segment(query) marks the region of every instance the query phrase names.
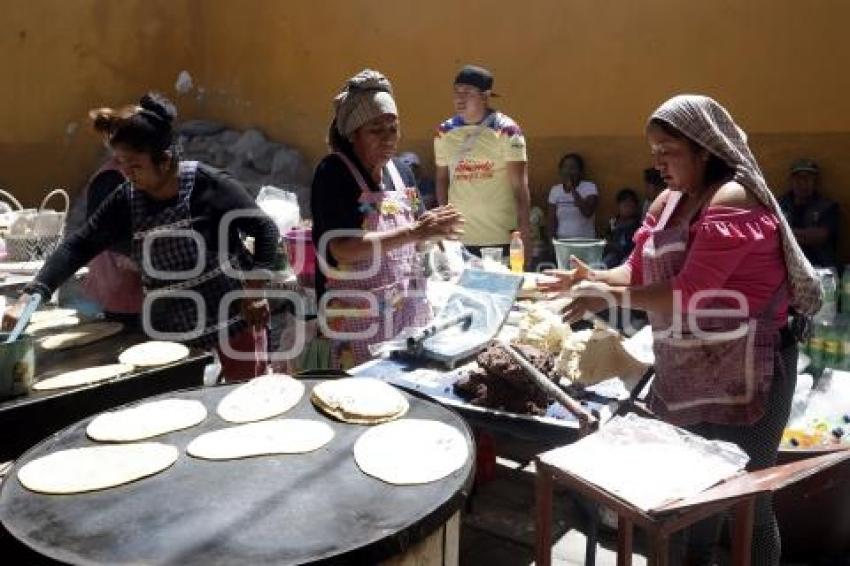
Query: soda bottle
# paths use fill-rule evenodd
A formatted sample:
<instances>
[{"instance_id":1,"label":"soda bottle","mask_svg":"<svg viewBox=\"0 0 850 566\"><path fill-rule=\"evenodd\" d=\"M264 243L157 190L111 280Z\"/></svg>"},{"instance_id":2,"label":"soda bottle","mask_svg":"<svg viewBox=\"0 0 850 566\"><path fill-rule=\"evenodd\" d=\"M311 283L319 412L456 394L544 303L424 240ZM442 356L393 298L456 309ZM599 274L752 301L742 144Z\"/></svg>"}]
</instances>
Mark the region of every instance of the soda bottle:
<instances>
[{"instance_id":1,"label":"soda bottle","mask_svg":"<svg viewBox=\"0 0 850 566\"><path fill-rule=\"evenodd\" d=\"M832 323L828 323L824 326L823 349L823 362L822 366L825 368L840 369L843 362L841 354L842 350L842 341L839 332L838 324Z\"/></svg>"},{"instance_id":2,"label":"soda bottle","mask_svg":"<svg viewBox=\"0 0 850 566\"><path fill-rule=\"evenodd\" d=\"M824 368L824 332L825 334L824 324L828 325L828 322L822 319L817 319L815 323L809 343L809 354L811 358L811 366L813 375L819 376Z\"/></svg>"},{"instance_id":3,"label":"soda bottle","mask_svg":"<svg viewBox=\"0 0 850 566\"><path fill-rule=\"evenodd\" d=\"M512 234L510 245L510 267L512 272L517 273L524 273L524 261L525 263L523 244L520 232L515 230Z\"/></svg>"}]
</instances>

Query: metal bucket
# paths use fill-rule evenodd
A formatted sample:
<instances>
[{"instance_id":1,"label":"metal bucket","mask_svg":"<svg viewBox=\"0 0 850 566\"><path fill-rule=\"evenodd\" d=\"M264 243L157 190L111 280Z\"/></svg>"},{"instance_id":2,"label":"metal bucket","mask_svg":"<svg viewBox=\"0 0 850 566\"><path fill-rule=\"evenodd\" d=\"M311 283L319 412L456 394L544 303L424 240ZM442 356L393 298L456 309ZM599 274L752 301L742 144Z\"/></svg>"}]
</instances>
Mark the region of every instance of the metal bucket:
<instances>
[{"instance_id":1,"label":"metal bucket","mask_svg":"<svg viewBox=\"0 0 850 566\"><path fill-rule=\"evenodd\" d=\"M0 400L27 393L30 389L34 381L35 369L35 357L32 337L22 334L16 341L9 344L5 343L9 333L0 333Z\"/></svg>"},{"instance_id":2,"label":"metal bucket","mask_svg":"<svg viewBox=\"0 0 850 566\"><path fill-rule=\"evenodd\" d=\"M604 268L605 266L602 261L605 244L605 240L588 238L567 238L563 239L553 239L553 243L558 269L572 269L569 259L572 254L592 268Z\"/></svg>"}]
</instances>

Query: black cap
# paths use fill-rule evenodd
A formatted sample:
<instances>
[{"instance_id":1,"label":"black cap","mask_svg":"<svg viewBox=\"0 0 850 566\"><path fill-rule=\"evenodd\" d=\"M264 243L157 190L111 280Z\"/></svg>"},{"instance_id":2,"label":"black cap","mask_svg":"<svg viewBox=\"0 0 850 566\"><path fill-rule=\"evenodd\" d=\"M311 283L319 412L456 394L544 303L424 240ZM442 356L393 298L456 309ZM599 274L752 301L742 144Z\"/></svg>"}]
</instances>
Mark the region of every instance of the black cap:
<instances>
[{"instance_id":1,"label":"black cap","mask_svg":"<svg viewBox=\"0 0 850 566\"><path fill-rule=\"evenodd\" d=\"M489 70L482 67L473 65L465 65L457 75L454 81L454 85L467 85L475 87L482 91L492 91L493 81L493 77ZM490 92L492 96L499 96L494 93Z\"/></svg>"}]
</instances>

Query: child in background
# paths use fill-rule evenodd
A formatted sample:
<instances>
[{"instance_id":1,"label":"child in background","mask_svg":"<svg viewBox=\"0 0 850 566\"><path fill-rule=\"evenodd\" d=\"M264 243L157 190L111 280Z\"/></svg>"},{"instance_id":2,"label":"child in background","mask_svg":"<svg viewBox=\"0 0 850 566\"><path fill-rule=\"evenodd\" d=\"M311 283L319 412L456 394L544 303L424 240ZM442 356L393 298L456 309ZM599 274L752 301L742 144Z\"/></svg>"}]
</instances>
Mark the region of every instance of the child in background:
<instances>
[{"instance_id":1,"label":"child in background","mask_svg":"<svg viewBox=\"0 0 850 566\"><path fill-rule=\"evenodd\" d=\"M651 204L666 187L661 175L657 169L651 167L644 170L643 174L644 186L644 192L645 198L642 206L641 217L645 216Z\"/></svg>"},{"instance_id":2,"label":"child in background","mask_svg":"<svg viewBox=\"0 0 850 566\"><path fill-rule=\"evenodd\" d=\"M633 189L625 188L618 191L616 198L618 214L610 219L608 230L605 236L606 244L603 257L603 261L608 269L621 265L630 254L634 246L633 238L635 233L641 224L642 213L639 197Z\"/></svg>"}]
</instances>

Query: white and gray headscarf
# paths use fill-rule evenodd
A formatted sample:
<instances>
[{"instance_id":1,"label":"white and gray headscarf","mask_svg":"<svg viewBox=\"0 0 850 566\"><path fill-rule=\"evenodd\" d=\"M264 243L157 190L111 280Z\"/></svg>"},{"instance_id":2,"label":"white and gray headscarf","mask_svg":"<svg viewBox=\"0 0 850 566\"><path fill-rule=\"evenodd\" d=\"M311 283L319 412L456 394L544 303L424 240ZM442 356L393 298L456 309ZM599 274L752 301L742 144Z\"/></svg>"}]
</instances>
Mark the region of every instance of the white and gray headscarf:
<instances>
[{"instance_id":1,"label":"white and gray headscarf","mask_svg":"<svg viewBox=\"0 0 850 566\"><path fill-rule=\"evenodd\" d=\"M397 107L392 94L392 87L388 79L379 72L369 69L365 69L347 80L345 85L333 100L334 114L337 129L343 137L347 137L367 122L384 114L398 115Z\"/></svg>"},{"instance_id":2,"label":"white and gray headscarf","mask_svg":"<svg viewBox=\"0 0 850 566\"><path fill-rule=\"evenodd\" d=\"M762 173L747 143L747 135L734 121L728 111L713 99L700 95L678 95L666 101L650 116L650 120L659 119L669 124L689 138L728 164L735 172L735 180L752 193L766 207L773 211L779 219L785 261L790 283L791 305L799 314L811 316L819 310L822 302L822 293L819 280L811 264L802 252L774 196L769 189Z\"/></svg>"}]
</instances>

